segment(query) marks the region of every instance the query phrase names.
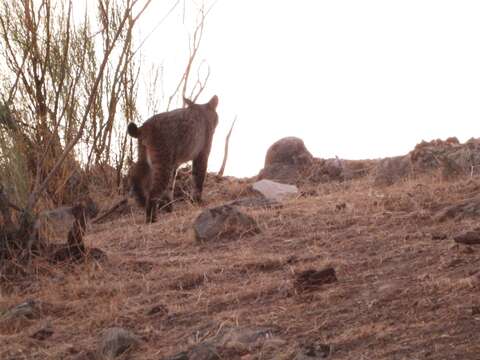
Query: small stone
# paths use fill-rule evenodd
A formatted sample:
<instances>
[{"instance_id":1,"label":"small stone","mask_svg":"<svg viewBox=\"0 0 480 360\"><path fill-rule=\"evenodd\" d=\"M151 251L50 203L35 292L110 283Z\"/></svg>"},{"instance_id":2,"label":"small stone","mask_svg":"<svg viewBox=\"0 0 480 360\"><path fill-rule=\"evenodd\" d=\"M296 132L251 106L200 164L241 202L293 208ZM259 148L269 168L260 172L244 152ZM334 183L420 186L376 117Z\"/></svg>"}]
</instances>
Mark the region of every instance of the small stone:
<instances>
[{"instance_id":1,"label":"small stone","mask_svg":"<svg viewBox=\"0 0 480 360\"><path fill-rule=\"evenodd\" d=\"M19 304L14 307L10 309L4 314L0 318L0 319L5 320L12 320L24 318L25 319L32 319L38 315L38 310L37 303L33 300L29 299L23 303Z\"/></svg>"},{"instance_id":2,"label":"small stone","mask_svg":"<svg viewBox=\"0 0 480 360\"><path fill-rule=\"evenodd\" d=\"M54 334L54 332L50 327L46 326L34 332L30 337L40 341L43 341L50 337Z\"/></svg>"},{"instance_id":3,"label":"small stone","mask_svg":"<svg viewBox=\"0 0 480 360\"><path fill-rule=\"evenodd\" d=\"M218 352L214 346L209 344L201 343L191 348L189 352L189 356L188 359L191 360L219 360L221 359L218 353Z\"/></svg>"},{"instance_id":4,"label":"small stone","mask_svg":"<svg viewBox=\"0 0 480 360\"><path fill-rule=\"evenodd\" d=\"M339 211L346 210L346 203L343 202L343 203L336 204L336 211Z\"/></svg>"},{"instance_id":5,"label":"small stone","mask_svg":"<svg viewBox=\"0 0 480 360\"><path fill-rule=\"evenodd\" d=\"M162 316L168 314L168 309L165 305L161 304L160 305L156 305L149 309L147 313L147 315L151 316L156 315L160 315Z\"/></svg>"},{"instance_id":6,"label":"small stone","mask_svg":"<svg viewBox=\"0 0 480 360\"><path fill-rule=\"evenodd\" d=\"M311 344L307 344L301 345L296 356L295 356L294 360L315 360L324 359L329 357L331 353L331 346L327 344L315 343Z\"/></svg>"},{"instance_id":7,"label":"small stone","mask_svg":"<svg viewBox=\"0 0 480 360\"><path fill-rule=\"evenodd\" d=\"M221 359L216 348L213 345L205 343L201 343L191 347L188 351L184 351L164 359L165 360L219 360Z\"/></svg>"},{"instance_id":8,"label":"small stone","mask_svg":"<svg viewBox=\"0 0 480 360\"><path fill-rule=\"evenodd\" d=\"M443 240L447 239L448 236L446 234L439 232L435 232L431 234L432 241L433 240Z\"/></svg>"},{"instance_id":9,"label":"small stone","mask_svg":"<svg viewBox=\"0 0 480 360\"><path fill-rule=\"evenodd\" d=\"M195 236L198 241L209 241L223 239L237 239L242 236L251 235L259 232L259 229L255 220L242 212L235 207L230 205L223 205L221 206L205 210L195 219L194 228Z\"/></svg>"},{"instance_id":10,"label":"small stone","mask_svg":"<svg viewBox=\"0 0 480 360\"><path fill-rule=\"evenodd\" d=\"M302 292L307 291L318 290L322 285L332 283L338 281L336 277L335 268L330 267L320 270L316 270L312 269L300 272L296 274L296 278L294 284L297 291Z\"/></svg>"},{"instance_id":11,"label":"small stone","mask_svg":"<svg viewBox=\"0 0 480 360\"><path fill-rule=\"evenodd\" d=\"M114 327L106 330L103 335L99 349L99 353L103 355L106 359L112 359L124 353L128 350L138 345L140 341L138 337L129 331L122 328Z\"/></svg>"},{"instance_id":12,"label":"small stone","mask_svg":"<svg viewBox=\"0 0 480 360\"><path fill-rule=\"evenodd\" d=\"M458 235L454 237L454 241L457 243L469 245L475 245L480 244L480 233L479 229L474 231L468 231Z\"/></svg>"}]
</instances>

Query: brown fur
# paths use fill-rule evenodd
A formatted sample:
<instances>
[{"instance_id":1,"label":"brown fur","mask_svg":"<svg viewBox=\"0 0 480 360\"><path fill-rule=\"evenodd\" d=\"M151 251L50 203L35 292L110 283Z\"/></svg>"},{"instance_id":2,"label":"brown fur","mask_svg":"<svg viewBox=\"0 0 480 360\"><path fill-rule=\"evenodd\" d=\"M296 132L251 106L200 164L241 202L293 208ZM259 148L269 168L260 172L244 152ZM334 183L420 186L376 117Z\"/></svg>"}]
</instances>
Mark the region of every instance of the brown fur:
<instances>
[{"instance_id":1,"label":"brown fur","mask_svg":"<svg viewBox=\"0 0 480 360\"><path fill-rule=\"evenodd\" d=\"M155 115L149 119L139 128L131 122L128 126L129 135L138 139L138 160L133 169L131 179L131 190L140 204L146 208L146 222L155 222L157 204L168 211L172 211L173 192L175 176L178 166L190 160L194 161L192 173L194 185L193 200L200 202L213 135L219 119L216 110L219 98L215 95L208 103L200 105L185 99L188 108L175 110Z\"/></svg>"}]
</instances>

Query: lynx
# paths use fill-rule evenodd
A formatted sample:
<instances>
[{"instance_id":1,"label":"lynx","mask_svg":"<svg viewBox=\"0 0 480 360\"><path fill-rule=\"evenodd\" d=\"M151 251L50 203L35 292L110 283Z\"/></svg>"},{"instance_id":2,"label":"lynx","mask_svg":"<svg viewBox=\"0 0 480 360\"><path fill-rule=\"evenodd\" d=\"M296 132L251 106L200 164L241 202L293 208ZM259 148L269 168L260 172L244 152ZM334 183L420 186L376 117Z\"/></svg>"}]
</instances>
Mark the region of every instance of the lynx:
<instances>
[{"instance_id":1,"label":"lynx","mask_svg":"<svg viewBox=\"0 0 480 360\"><path fill-rule=\"evenodd\" d=\"M214 96L207 104L196 104L189 100L184 99L187 108L161 113L153 116L145 122L142 126L138 127L133 123L129 124L127 130L129 135L138 139L138 160L132 170L131 181L131 190L136 198L138 203L146 209L146 223L155 222L157 206L171 212L172 208L174 184L177 168L183 163L192 160L193 196L193 201L200 202L214 132L218 122L218 117L216 110L218 103L218 97Z\"/></svg>"}]
</instances>

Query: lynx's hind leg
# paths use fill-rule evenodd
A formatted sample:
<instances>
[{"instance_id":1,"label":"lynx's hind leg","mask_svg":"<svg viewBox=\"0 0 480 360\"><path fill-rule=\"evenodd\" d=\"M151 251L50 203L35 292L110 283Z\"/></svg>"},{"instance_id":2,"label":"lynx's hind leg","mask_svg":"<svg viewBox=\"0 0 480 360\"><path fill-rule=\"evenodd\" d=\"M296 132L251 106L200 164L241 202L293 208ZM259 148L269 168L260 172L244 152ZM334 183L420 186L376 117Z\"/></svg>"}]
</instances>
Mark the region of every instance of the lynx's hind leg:
<instances>
[{"instance_id":1,"label":"lynx's hind leg","mask_svg":"<svg viewBox=\"0 0 480 360\"><path fill-rule=\"evenodd\" d=\"M133 173L130 180L131 181L130 188L130 195L134 196L138 204L143 207L146 205L146 192L149 188L150 176L150 169L148 164L144 161L140 161L134 165Z\"/></svg>"},{"instance_id":2,"label":"lynx's hind leg","mask_svg":"<svg viewBox=\"0 0 480 360\"><path fill-rule=\"evenodd\" d=\"M156 215L157 205L168 208L171 204L168 198L168 189L173 170L173 163L170 156L166 153L165 149L149 149L149 156L151 163L151 184L149 193L147 197L146 206L146 220L148 224L156 221Z\"/></svg>"},{"instance_id":3,"label":"lynx's hind leg","mask_svg":"<svg viewBox=\"0 0 480 360\"><path fill-rule=\"evenodd\" d=\"M159 209L163 210L167 212L173 212L174 191L176 172L175 168L172 168L167 189L165 189L164 193L161 197L160 201L159 202Z\"/></svg>"}]
</instances>

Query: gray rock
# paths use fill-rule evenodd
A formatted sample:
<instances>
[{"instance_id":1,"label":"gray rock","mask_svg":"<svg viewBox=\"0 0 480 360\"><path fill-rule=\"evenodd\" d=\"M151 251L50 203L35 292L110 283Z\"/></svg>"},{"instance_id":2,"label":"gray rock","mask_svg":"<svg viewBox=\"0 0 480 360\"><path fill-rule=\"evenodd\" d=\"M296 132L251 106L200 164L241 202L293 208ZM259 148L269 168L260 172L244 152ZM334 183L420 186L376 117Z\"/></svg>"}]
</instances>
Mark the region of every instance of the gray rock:
<instances>
[{"instance_id":1,"label":"gray rock","mask_svg":"<svg viewBox=\"0 0 480 360\"><path fill-rule=\"evenodd\" d=\"M166 358L163 360L210 360L238 358L241 354L268 344L275 338L274 333L277 332L276 329L265 327L233 327L227 326L222 328L215 336L211 337L200 343L191 347L187 350ZM284 344L286 343L278 341L274 344Z\"/></svg>"},{"instance_id":2,"label":"gray rock","mask_svg":"<svg viewBox=\"0 0 480 360\"><path fill-rule=\"evenodd\" d=\"M249 349L255 347L273 337L275 330L269 327L225 327L213 338L206 341L218 347L242 349Z\"/></svg>"},{"instance_id":3,"label":"gray rock","mask_svg":"<svg viewBox=\"0 0 480 360\"><path fill-rule=\"evenodd\" d=\"M270 180L263 179L254 183L252 186L253 189L259 192L267 199L271 201L279 202L293 196L297 195L299 192L298 188L294 185L283 184Z\"/></svg>"},{"instance_id":4,"label":"gray rock","mask_svg":"<svg viewBox=\"0 0 480 360\"><path fill-rule=\"evenodd\" d=\"M12 320L21 318L25 318L29 319L34 318L38 314L38 310L36 302L30 299L25 302L18 305L10 309L4 314L1 317L2 320Z\"/></svg>"},{"instance_id":5,"label":"gray rock","mask_svg":"<svg viewBox=\"0 0 480 360\"><path fill-rule=\"evenodd\" d=\"M198 241L208 241L224 239L236 239L242 236L248 235L252 235L259 232L259 229L255 220L242 212L235 207L230 205L223 205L221 206L205 210L195 219L194 228L195 236Z\"/></svg>"},{"instance_id":6,"label":"gray rock","mask_svg":"<svg viewBox=\"0 0 480 360\"><path fill-rule=\"evenodd\" d=\"M221 358L216 348L213 346L209 344L201 343L191 348L189 352L189 356L188 359L191 360L220 360Z\"/></svg>"},{"instance_id":7,"label":"gray rock","mask_svg":"<svg viewBox=\"0 0 480 360\"><path fill-rule=\"evenodd\" d=\"M107 359L112 359L122 354L128 350L136 346L140 343L140 339L135 335L129 331L118 327L106 329L103 335L98 351L101 355Z\"/></svg>"},{"instance_id":8,"label":"gray rock","mask_svg":"<svg viewBox=\"0 0 480 360\"><path fill-rule=\"evenodd\" d=\"M312 163L313 158L312 154L307 149L304 143L300 138L294 137L285 137L271 145L267 152L265 160L265 168L275 163L288 164L294 164L303 165Z\"/></svg>"}]
</instances>

